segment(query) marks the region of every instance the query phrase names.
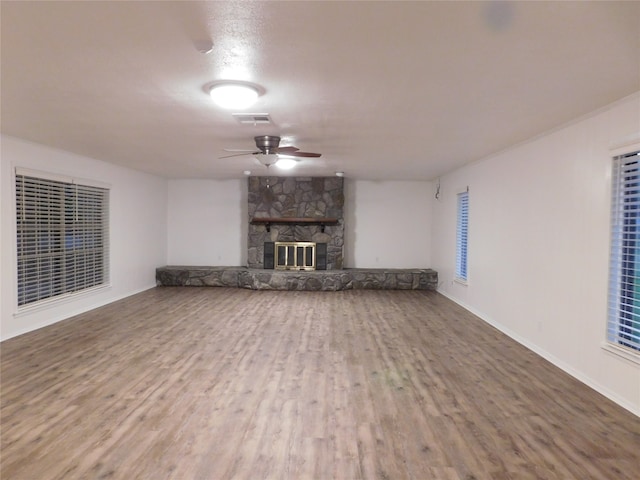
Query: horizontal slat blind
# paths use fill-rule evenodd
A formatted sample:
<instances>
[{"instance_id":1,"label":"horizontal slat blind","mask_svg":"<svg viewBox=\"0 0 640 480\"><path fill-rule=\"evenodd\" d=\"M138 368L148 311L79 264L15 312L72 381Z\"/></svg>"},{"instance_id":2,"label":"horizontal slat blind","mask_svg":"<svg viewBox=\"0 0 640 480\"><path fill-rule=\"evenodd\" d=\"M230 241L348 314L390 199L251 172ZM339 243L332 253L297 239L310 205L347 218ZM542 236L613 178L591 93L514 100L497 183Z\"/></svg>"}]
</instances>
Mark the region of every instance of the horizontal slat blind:
<instances>
[{"instance_id":1,"label":"horizontal slat blind","mask_svg":"<svg viewBox=\"0 0 640 480\"><path fill-rule=\"evenodd\" d=\"M612 176L611 257L607 338L609 342L636 350L640 350L640 164L640 152L614 158Z\"/></svg>"},{"instance_id":2,"label":"horizontal slat blind","mask_svg":"<svg viewBox=\"0 0 640 480\"><path fill-rule=\"evenodd\" d=\"M108 283L109 250L108 245L109 189L17 173L16 180L17 274L18 296L18 307Z\"/></svg>"},{"instance_id":3,"label":"horizontal slat blind","mask_svg":"<svg viewBox=\"0 0 640 480\"><path fill-rule=\"evenodd\" d=\"M457 194L457 222L456 245L456 268L455 272L456 278L467 281L467 254L468 232L468 213L469 195L467 191Z\"/></svg>"}]
</instances>

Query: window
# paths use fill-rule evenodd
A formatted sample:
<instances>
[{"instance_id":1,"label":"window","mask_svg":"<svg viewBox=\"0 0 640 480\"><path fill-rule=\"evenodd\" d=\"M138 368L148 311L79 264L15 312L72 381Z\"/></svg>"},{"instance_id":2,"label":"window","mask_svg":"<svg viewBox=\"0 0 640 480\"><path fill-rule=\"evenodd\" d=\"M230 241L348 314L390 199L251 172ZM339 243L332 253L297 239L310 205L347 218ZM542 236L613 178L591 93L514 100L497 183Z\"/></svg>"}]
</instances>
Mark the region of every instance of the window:
<instances>
[{"instance_id":1,"label":"window","mask_svg":"<svg viewBox=\"0 0 640 480\"><path fill-rule=\"evenodd\" d=\"M108 217L109 189L83 184L71 179L26 171L16 170L17 283L18 307L95 287L108 283Z\"/></svg>"},{"instance_id":2,"label":"window","mask_svg":"<svg viewBox=\"0 0 640 480\"><path fill-rule=\"evenodd\" d=\"M607 339L610 343L640 352L640 152L615 157L613 162L612 183L611 246L609 296Z\"/></svg>"},{"instance_id":3,"label":"window","mask_svg":"<svg viewBox=\"0 0 640 480\"><path fill-rule=\"evenodd\" d=\"M457 221L456 244L456 260L455 275L456 279L466 282L468 278L467 273L467 253L468 231L468 210L469 196L468 190L457 194Z\"/></svg>"}]
</instances>

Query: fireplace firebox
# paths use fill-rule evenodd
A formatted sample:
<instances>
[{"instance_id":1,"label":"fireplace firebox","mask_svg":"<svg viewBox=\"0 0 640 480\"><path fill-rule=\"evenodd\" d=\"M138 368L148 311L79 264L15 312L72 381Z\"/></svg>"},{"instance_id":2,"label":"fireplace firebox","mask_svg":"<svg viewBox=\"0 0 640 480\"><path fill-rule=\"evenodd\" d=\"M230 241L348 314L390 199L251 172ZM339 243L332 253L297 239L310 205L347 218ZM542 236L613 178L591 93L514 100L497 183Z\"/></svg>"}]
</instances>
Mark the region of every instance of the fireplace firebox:
<instances>
[{"instance_id":1,"label":"fireplace firebox","mask_svg":"<svg viewBox=\"0 0 640 480\"><path fill-rule=\"evenodd\" d=\"M326 270L327 266L327 243L322 243L299 241L301 242L264 242L264 269L289 270Z\"/></svg>"},{"instance_id":2,"label":"fireplace firebox","mask_svg":"<svg viewBox=\"0 0 640 480\"><path fill-rule=\"evenodd\" d=\"M278 270L315 270L315 258L316 242L275 242L275 249L274 268Z\"/></svg>"}]
</instances>

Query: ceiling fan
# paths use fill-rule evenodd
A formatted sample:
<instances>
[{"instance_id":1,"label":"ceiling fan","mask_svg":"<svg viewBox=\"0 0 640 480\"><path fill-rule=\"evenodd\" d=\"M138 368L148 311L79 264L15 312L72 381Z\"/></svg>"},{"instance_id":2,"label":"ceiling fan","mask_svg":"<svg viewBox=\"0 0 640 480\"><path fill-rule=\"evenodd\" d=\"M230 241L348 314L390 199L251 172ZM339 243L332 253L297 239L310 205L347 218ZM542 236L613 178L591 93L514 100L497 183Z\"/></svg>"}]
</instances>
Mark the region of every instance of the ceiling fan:
<instances>
[{"instance_id":1,"label":"ceiling fan","mask_svg":"<svg viewBox=\"0 0 640 480\"><path fill-rule=\"evenodd\" d=\"M297 147L291 146L280 147L279 143L281 139L279 136L263 135L254 137L255 144L258 150L235 150L225 149L225 151L232 152L243 152L219 157L220 158L227 158L245 155L252 155L260 161L264 166L268 167L278 161L280 154L289 157L314 158L320 157L321 153L306 152L300 151Z\"/></svg>"}]
</instances>

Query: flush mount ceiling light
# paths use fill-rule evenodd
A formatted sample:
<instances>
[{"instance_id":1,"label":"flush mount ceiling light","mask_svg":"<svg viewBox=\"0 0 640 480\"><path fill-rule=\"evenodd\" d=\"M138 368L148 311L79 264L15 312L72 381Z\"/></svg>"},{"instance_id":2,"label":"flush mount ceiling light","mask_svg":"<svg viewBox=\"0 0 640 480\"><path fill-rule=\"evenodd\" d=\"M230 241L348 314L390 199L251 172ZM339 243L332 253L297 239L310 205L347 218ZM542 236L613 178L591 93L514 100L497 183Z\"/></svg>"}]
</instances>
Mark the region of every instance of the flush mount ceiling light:
<instances>
[{"instance_id":1,"label":"flush mount ceiling light","mask_svg":"<svg viewBox=\"0 0 640 480\"><path fill-rule=\"evenodd\" d=\"M244 109L254 104L260 93L257 87L247 83L237 82L217 82L209 85L209 93L214 102L219 106L226 109Z\"/></svg>"}]
</instances>

